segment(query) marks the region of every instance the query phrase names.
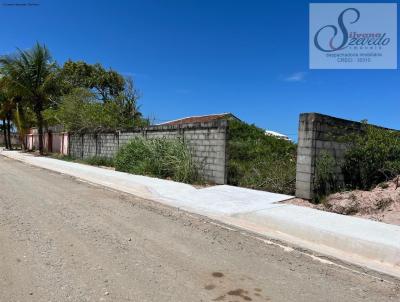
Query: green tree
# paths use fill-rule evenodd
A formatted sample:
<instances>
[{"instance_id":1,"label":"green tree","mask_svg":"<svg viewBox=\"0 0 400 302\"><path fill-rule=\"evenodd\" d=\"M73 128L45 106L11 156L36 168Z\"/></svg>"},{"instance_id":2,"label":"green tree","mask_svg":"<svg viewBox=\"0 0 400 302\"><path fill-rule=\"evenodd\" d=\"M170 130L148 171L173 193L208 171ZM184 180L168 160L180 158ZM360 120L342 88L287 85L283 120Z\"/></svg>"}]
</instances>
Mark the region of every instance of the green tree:
<instances>
[{"instance_id":1,"label":"green tree","mask_svg":"<svg viewBox=\"0 0 400 302\"><path fill-rule=\"evenodd\" d=\"M139 97L132 80L127 79L124 89L116 98L105 102L99 102L94 92L88 88L77 88L73 89L67 94L60 97L60 101L57 107L46 110L45 114L45 118L48 124L60 124L64 126L67 131L100 131L124 129L135 127L141 127L149 124L147 120L142 118L137 102Z\"/></svg>"},{"instance_id":2,"label":"green tree","mask_svg":"<svg viewBox=\"0 0 400 302\"><path fill-rule=\"evenodd\" d=\"M125 83L124 79L120 74L113 70L107 70L99 63L92 65L82 61L75 62L70 60L68 60L63 66L60 73L64 83L64 88L68 91L78 87L90 89L100 101L106 102L118 96L123 92Z\"/></svg>"},{"instance_id":3,"label":"green tree","mask_svg":"<svg viewBox=\"0 0 400 302\"><path fill-rule=\"evenodd\" d=\"M44 150L43 143L43 127L44 125L43 112L57 93L57 82L55 74L57 67L56 63L54 62L50 53L46 46L37 43L31 50L22 50L18 49L16 54L9 56L3 56L0 60L0 64L3 74L6 79L8 88L16 95L20 95L23 99L27 100L32 109L35 114L38 128L39 140L39 150L42 155Z\"/></svg>"},{"instance_id":4,"label":"green tree","mask_svg":"<svg viewBox=\"0 0 400 302\"><path fill-rule=\"evenodd\" d=\"M117 124L116 128L123 129L139 126L145 126L149 124L148 120L143 119L138 102L139 94L131 78L125 78L114 70L107 70L99 64L91 65L82 61L75 61L68 60L63 66L60 73L63 85L64 91L67 94L76 88L84 88L89 89L98 100L102 101L105 110L110 110L111 108L117 112L116 117Z\"/></svg>"},{"instance_id":5,"label":"green tree","mask_svg":"<svg viewBox=\"0 0 400 302\"><path fill-rule=\"evenodd\" d=\"M148 125L148 123L143 117L138 104L138 100L140 97L140 95L134 84L133 79L129 77L125 79L125 83L124 90L115 98L115 102L117 106L119 122L119 128L123 129L135 127L139 127Z\"/></svg>"},{"instance_id":6,"label":"green tree","mask_svg":"<svg viewBox=\"0 0 400 302\"><path fill-rule=\"evenodd\" d=\"M45 118L52 124L60 124L64 126L66 130L78 132L91 131L98 131L115 130L118 128L119 118L119 111L116 102L99 103L93 92L84 88L76 88L68 94L61 97L61 101L59 105L56 109L49 109L45 111Z\"/></svg>"}]
</instances>

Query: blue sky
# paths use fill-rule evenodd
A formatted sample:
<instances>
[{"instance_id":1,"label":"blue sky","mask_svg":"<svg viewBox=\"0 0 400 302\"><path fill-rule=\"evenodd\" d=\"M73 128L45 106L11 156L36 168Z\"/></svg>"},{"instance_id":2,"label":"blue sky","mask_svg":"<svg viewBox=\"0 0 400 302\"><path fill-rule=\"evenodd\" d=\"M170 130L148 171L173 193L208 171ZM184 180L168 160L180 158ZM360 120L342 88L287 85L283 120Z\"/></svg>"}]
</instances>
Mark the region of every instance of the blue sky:
<instances>
[{"instance_id":1,"label":"blue sky","mask_svg":"<svg viewBox=\"0 0 400 302\"><path fill-rule=\"evenodd\" d=\"M29 1L40 5L29 7L5 7L3 3L29 3L25 0L0 2L0 53L10 53L17 47L24 49L30 47L37 41L44 43L49 47L55 59L61 63L69 58L94 63L99 62L124 74L133 76L142 96L140 101L143 113L159 122L186 116L225 112L231 112L247 122L296 137L298 125L298 115L302 112L318 112L355 120L367 119L371 122L388 127L400 129L400 75L398 70L308 70L308 1L198 0L88 1Z\"/></svg>"}]
</instances>

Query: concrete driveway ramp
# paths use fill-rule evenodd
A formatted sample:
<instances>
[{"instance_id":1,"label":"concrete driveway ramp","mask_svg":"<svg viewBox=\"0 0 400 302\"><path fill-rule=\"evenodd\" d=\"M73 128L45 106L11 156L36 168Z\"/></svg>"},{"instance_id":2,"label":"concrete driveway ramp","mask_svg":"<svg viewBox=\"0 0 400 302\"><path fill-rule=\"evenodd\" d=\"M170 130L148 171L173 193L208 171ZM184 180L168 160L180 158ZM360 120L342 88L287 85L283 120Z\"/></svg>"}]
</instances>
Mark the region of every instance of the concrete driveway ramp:
<instances>
[{"instance_id":1,"label":"concrete driveway ramp","mask_svg":"<svg viewBox=\"0 0 400 302\"><path fill-rule=\"evenodd\" d=\"M211 215L229 215L252 212L282 206L282 204L276 204L277 202L293 198L293 196L253 190L225 185L220 186L215 186L197 190L196 192L176 192L172 198L185 210L195 210L204 214Z\"/></svg>"}]
</instances>

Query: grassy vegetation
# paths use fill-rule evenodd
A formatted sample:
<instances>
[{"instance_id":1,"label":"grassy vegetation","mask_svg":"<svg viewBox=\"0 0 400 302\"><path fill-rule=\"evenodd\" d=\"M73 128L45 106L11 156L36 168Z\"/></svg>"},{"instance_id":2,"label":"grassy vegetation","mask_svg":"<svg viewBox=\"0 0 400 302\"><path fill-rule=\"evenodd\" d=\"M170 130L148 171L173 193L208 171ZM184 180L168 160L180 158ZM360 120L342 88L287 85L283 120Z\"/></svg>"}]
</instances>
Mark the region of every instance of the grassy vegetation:
<instances>
[{"instance_id":1,"label":"grassy vegetation","mask_svg":"<svg viewBox=\"0 0 400 302\"><path fill-rule=\"evenodd\" d=\"M348 143L348 149L345 154L343 161L338 163L330 154L321 154L317 160L316 165L316 175L314 181L315 188L314 195L314 202L319 202L324 201L325 197L333 193L343 190L352 190L356 189L369 190L382 183L394 178L400 174L400 133L398 132L376 127L365 123L362 128L360 133L346 136L343 140ZM344 184L338 182L335 169L339 165L344 177Z\"/></svg>"},{"instance_id":2,"label":"grassy vegetation","mask_svg":"<svg viewBox=\"0 0 400 302\"><path fill-rule=\"evenodd\" d=\"M85 163L96 166L114 167L114 160L113 158L94 156L96 157L91 157L84 160Z\"/></svg>"},{"instance_id":3,"label":"grassy vegetation","mask_svg":"<svg viewBox=\"0 0 400 302\"><path fill-rule=\"evenodd\" d=\"M229 137L228 146L229 150L228 173L228 183L232 185L279 193L290 194L294 194L295 190L296 166L296 145L292 142L265 135L264 129L238 121L231 121L229 125Z\"/></svg>"},{"instance_id":4,"label":"grassy vegetation","mask_svg":"<svg viewBox=\"0 0 400 302\"><path fill-rule=\"evenodd\" d=\"M346 153L342 168L345 179L346 186L349 188L368 190L382 182L393 178L400 174L400 133L365 124L362 135L355 135L349 138L351 147Z\"/></svg>"},{"instance_id":5,"label":"grassy vegetation","mask_svg":"<svg viewBox=\"0 0 400 302\"><path fill-rule=\"evenodd\" d=\"M114 159L110 158L96 156L87 158L85 159L79 159L72 157L68 155L56 154L51 154L50 157L53 158L62 160L72 162L82 163L91 165L96 166L114 167Z\"/></svg>"},{"instance_id":6,"label":"grassy vegetation","mask_svg":"<svg viewBox=\"0 0 400 302\"><path fill-rule=\"evenodd\" d=\"M134 174L145 175L173 180L188 183L195 183L200 180L197 168L193 162L190 150L180 139L167 139L163 138L147 140L143 138L135 138L119 150L115 158L115 164L116 170Z\"/></svg>"},{"instance_id":7,"label":"grassy vegetation","mask_svg":"<svg viewBox=\"0 0 400 302\"><path fill-rule=\"evenodd\" d=\"M318 203L323 202L326 196L332 193L334 193L340 190L337 179L337 175L335 172L336 163L334 158L331 154L326 152L322 152L317 158L316 161L314 181L314 193L313 202Z\"/></svg>"}]
</instances>

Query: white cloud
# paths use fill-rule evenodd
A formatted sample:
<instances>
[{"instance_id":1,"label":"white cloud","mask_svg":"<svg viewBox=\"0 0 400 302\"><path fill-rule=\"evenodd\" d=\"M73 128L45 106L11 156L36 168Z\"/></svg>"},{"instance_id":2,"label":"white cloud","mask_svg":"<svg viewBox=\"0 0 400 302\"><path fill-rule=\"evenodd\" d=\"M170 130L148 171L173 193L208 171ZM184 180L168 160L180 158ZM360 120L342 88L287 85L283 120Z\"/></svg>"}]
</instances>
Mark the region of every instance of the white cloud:
<instances>
[{"instance_id":1,"label":"white cloud","mask_svg":"<svg viewBox=\"0 0 400 302\"><path fill-rule=\"evenodd\" d=\"M304 81L307 74L306 72L296 72L284 78L285 81L290 82L300 82Z\"/></svg>"}]
</instances>

